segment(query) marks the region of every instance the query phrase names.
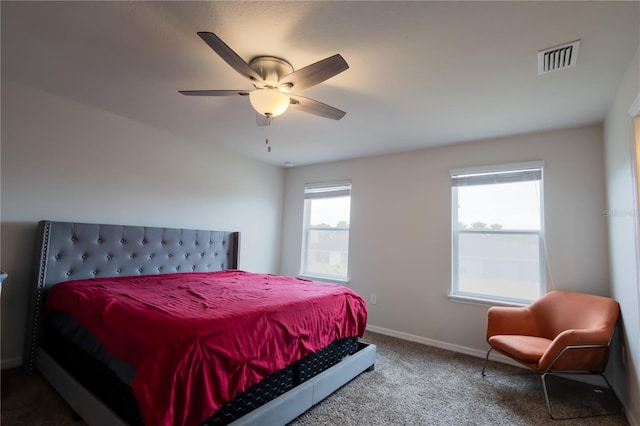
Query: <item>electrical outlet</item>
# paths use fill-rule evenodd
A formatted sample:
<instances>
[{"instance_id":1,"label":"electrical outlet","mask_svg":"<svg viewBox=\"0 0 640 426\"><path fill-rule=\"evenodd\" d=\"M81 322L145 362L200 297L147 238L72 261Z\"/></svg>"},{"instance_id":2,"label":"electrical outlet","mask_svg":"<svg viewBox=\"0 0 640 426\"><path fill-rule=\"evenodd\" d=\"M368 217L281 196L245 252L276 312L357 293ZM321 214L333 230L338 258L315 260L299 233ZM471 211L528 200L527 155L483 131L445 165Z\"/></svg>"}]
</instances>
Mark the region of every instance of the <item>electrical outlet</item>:
<instances>
[{"instance_id":1,"label":"electrical outlet","mask_svg":"<svg viewBox=\"0 0 640 426\"><path fill-rule=\"evenodd\" d=\"M376 293L371 293L370 296L370 302L372 305L376 305L377 301L377 298Z\"/></svg>"}]
</instances>

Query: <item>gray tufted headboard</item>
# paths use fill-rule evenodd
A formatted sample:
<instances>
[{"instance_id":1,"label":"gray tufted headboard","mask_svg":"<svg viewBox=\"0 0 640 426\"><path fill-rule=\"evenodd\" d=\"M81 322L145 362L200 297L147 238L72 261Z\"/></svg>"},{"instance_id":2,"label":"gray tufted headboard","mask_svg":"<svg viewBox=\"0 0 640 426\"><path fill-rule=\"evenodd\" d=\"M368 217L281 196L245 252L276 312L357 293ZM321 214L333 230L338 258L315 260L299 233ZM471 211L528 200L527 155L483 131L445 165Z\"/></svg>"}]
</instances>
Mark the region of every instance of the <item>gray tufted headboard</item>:
<instances>
[{"instance_id":1,"label":"gray tufted headboard","mask_svg":"<svg viewBox=\"0 0 640 426\"><path fill-rule=\"evenodd\" d=\"M24 364L30 373L33 369L40 331L40 319L43 307L43 299L47 288L64 281L102 277L126 276L186 272L203 272L238 268L239 232L215 231L79 223L42 221L38 225L34 280L30 293L29 331L31 335L26 341Z\"/></svg>"}]
</instances>

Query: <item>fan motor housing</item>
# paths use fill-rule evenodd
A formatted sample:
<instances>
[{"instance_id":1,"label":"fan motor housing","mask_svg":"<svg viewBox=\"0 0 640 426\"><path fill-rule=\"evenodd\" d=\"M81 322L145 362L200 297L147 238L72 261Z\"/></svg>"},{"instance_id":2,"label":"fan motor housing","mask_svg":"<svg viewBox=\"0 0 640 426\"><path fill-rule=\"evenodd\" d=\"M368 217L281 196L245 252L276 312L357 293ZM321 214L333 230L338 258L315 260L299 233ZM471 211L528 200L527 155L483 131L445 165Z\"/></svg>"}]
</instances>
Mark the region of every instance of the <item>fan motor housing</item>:
<instances>
[{"instance_id":1,"label":"fan motor housing","mask_svg":"<svg viewBox=\"0 0 640 426\"><path fill-rule=\"evenodd\" d=\"M253 81L254 86L259 89L266 88L276 88L281 78L293 72L293 67L289 62L281 58L270 56L259 56L254 58L249 62L249 66L260 75L265 84L262 84L256 81Z\"/></svg>"}]
</instances>

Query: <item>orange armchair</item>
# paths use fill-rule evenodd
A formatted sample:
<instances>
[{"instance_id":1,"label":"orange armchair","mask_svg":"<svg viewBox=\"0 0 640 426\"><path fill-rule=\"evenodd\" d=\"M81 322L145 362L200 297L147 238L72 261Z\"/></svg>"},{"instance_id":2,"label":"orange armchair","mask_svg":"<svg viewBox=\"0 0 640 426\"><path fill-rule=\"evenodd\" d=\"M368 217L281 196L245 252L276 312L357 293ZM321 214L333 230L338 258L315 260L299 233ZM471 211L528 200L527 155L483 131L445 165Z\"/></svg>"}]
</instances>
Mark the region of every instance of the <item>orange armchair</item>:
<instances>
[{"instance_id":1,"label":"orange armchair","mask_svg":"<svg viewBox=\"0 0 640 426\"><path fill-rule=\"evenodd\" d=\"M542 373L541 377L549 414L553 418L545 381L546 375L555 373L572 374L599 374L604 378L608 386L612 388L603 373L606 366L610 344L620 312L619 303L610 298L581 293L565 291L552 291L525 307L492 307L488 310L487 341L490 346L486 356L482 374L484 376L490 352L495 350L529 368Z\"/></svg>"}]
</instances>

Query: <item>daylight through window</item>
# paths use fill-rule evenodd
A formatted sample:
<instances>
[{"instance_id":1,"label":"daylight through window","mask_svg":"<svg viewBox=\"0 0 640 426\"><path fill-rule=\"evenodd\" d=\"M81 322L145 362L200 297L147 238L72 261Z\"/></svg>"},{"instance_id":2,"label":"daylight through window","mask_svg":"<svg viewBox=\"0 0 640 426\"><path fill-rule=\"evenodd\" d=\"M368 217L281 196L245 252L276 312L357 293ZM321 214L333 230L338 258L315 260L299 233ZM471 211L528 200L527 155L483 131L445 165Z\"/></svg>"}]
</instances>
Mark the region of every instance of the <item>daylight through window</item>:
<instances>
[{"instance_id":1,"label":"daylight through window","mask_svg":"<svg viewBox=\"0 0 640 426\"><path fill-rule=\"evenodd\" d=\"M345 282L348 278L348 259L350 212L351 182L346 181L310 184L305 185L304 204L304 226L302 250L301 275L306 276L332 279Z\"/></svg>"},{"instance_id":2,"label":"daylight through window","mask_svg":"<svg viewBox=\"0 0 640 426\"><path fill-rule=\"evenodd\" d=\"M542 192L543 162L526 163L477 169L451 170L452 199L452 295L505 302L528 303L540 297L545 292L545 276Z\"/></svg>"}]
</instances>

